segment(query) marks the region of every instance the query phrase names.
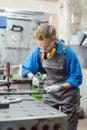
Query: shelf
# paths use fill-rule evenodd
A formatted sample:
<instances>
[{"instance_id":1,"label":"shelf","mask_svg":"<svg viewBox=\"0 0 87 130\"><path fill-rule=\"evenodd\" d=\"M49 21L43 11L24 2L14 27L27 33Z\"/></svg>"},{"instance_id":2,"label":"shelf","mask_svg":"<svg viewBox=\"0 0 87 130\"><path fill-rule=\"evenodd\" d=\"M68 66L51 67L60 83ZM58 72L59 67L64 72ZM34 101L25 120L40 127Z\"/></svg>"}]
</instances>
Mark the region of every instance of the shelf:
<instances>
[{"instance_id":1,"label":"shelf","mask_svg":"<svg viewBox=\"0 0 87 130\"><path fill-rule=\"evenodd\" d=\"M31 49L28 47L29 48L25 47L5 47L5 49L10 49L8 50L12 49L16 50L20 49L19 50L23 49L27 50Z\"/></svg>"}]
</instances>

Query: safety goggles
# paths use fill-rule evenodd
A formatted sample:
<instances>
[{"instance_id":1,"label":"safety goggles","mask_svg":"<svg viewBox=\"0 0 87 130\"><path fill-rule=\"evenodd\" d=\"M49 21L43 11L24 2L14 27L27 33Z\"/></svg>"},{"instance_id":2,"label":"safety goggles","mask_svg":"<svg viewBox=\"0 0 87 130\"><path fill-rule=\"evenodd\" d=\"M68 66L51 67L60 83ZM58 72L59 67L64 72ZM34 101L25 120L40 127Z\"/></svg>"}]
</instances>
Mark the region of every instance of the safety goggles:
<instances>
[{"instance_id":1,"label":"safety goggles","mask_svg":"<svg viewBox=\"0 0 87 130\"><path fill-rule=\"evenodd\" d=\"M40 40L53 39L53 37L55 36L52 32L52 34L47 33L43 33L35 32L35 37L39 40Z\"/></svg>"}]
</instances>

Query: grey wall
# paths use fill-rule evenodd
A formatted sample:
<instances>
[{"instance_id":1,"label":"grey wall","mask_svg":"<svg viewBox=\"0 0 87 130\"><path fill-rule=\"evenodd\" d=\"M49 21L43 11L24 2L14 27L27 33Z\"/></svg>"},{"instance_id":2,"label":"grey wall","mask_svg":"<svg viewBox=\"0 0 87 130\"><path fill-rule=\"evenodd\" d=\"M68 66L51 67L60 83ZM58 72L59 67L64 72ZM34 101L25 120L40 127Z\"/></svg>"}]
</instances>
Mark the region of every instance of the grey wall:
<instances>
[{"instance_id":1,"label":"grey wall","mask_svg":"<svg viewBox=\"0 0 87 130\"><path fill-rule=\"evenodd\" d=\"M0 12L1 15L7 16L7 28L0 28L0 64L5 64L6 60L10 60L11 64L19 64L24 62L24 61L28 56L31 52L36 46L37 45L36 42L34 35L35 29L36 31L37 26L44 22L49 20L49 17L50 15L54 17L57 15L53 14L52 14L40 12L25 12L21 11L19 12L15 12L15 9L14 12ZM17 31L13 31L11 30L13 25L19 26L23 27L23 31L21 32Z\"/></svg>"},{"instance_id":2,"label":"grey wall","mask_svg":"<svg viewBox=\"0 0 87 130\"><path fill-rule=\"evenodd\" d=\"M83 109L84 113L84 117L87 117L87 47L83 46L73 45L74 46L70 46L73 48L77 55L80 62L81 67L82 67L83 81L81 85L80 86L81 100L81 108Z\"/></svg>"},{"instance_id":3,"label":"grey wall","mask_svg":"<svg viewBox=\"0 0 87 130\"><path fill-rule=\"evenodd\" d=\"M87 47L84 46L74 45L70 47L72 47L73 48L77 55L80 62L81 67L83 68L87 68Z\"/></svg>"}]
</instances>

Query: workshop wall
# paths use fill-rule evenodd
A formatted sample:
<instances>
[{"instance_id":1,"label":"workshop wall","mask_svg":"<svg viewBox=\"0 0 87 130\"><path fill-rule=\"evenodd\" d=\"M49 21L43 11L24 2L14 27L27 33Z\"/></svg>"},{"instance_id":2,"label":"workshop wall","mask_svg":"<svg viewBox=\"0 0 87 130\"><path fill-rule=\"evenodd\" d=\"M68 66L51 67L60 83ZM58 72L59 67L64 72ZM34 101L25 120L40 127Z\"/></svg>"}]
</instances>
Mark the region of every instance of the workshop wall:
<instances>
[{"instance_id":1,"label":"workshop wall","mask_svg":"<svg viewBox=\"0 0 87 130\"><path fill-rule=\"evenodd\" d=\"M0 39L1 41L0 48L3 48L0 51L0 64L4 64L7 59L8 58L12 64L17 64L22 63L30 53L32 49L36 46L36 43L34 37L34 31L39 23L40 23L39 20L43 22L44 21L51 19L51 23L54 19L56 22L54 24L57 26L57 6L57 1L50 1L32 0L26 0L26 2L25 2L22 0L9 0L9 2L4 0L0 0L0 5L1 11L0 15L3 15L3 9L9 10L8 11L8 17L15 17L13 18L7 18L7 28L5 29L1 29L0 27ZM27 15L11 13L14 12L14 8L16 10L20 10L26 12L26 10L29 11L34 12L35 14L27 16ZM19 26L19 25L23 27L23 31L22 32L12 31L11 29L13 25ZM28 20L22 20L24 19L24 18ZM14 58L11 57L12 54ZM11 16L12 15L14 16ZM28 16L28 19L27 18ZM18 57L20 58L17 58Z\"/></svg>"},{"instance_id":2,"label":"workshop wall","mask_svg":"<svg viewBox=\"0 0 87 130\"><path fill-rule=\"evenodd\" d=\"M37 45L36 42L34 35L34 31L36 30L37 26L41 24L42 23L48 22L49 20L50 14L55 20L56 14L51 14L40 12L26 12L22 11L16 12L14 9L14 12L10 12L1 10L0 15L3 15L0 17L6 16L6 27L2 27L3 25L0 28L0 64L5 64L6 61L9 60L11 64L22 64L24 61L28 56L31 52L36 46ZM3 21L0 22L3 23Z\"/></svg>"},{"instance_id":3,"label":"workshop wall","mask_svg":"<svg viewBox=\"0 0 87 130\"><path fill-rule=\"evenodd\" d=\"M0 0L0 8L11 9L24 10L31 11L35 11L39 12L37 11L41 12L54 13L58 12L57 11L57 0L48 0L50 1L44 0L25 0L27 1L21 0L14 0L16 1L12 0L7 1L5 0Z\"/></svg>"},{"instance_id":4,"label":"workshop wall","mask_svg":"<svg viewBox=\"0 0 87 130\"><path fill-rule=\"evenodd\" d=\"M69 44L70 39L72 35L76 34L78 30L79 31L85 29L87 29L87 12L86 14L87 10L87 0L80 0L82 1L76 0L59 0L57 4L57 8L58 20L58 25L59 37L65 40L67 44L68 41L68 45Z\"/></svg>"},{"instance_id":5,"label":"workshop wall","mask_svg":"<svg viewBox=\"0 0 87 130\"><path fill-rule=\"evenodd\" d=\"M81 100L81 107L83 110L83 117L86 117L87 119L87 68L83 68L82 70L83 76L83 82L81 86L80 86Z\"/></svg>"}]
</instances>

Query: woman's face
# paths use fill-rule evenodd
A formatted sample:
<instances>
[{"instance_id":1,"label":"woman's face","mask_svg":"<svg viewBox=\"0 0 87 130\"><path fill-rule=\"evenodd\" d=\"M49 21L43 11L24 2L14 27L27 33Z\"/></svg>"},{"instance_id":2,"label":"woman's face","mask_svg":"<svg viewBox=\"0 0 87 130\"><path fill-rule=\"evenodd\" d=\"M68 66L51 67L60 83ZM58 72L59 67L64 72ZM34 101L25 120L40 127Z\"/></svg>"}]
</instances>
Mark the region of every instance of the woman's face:
<instances>
[{"instance_id":1,"label":"woman's face","mask_svg":"<svg viewBox=\"0 0 87 130\"><path fill-rule=\"evenodd\" d=\"M51 39L53 40L48 39L44 40L40 40L36 39L37 42L39 47L40 47L42 53L43 52L48 52L55 46L56 40L57 39Z\"/></svg>"}]
</instances>

